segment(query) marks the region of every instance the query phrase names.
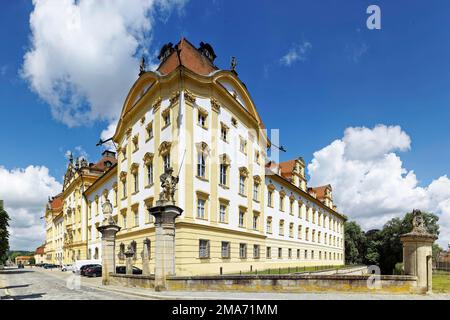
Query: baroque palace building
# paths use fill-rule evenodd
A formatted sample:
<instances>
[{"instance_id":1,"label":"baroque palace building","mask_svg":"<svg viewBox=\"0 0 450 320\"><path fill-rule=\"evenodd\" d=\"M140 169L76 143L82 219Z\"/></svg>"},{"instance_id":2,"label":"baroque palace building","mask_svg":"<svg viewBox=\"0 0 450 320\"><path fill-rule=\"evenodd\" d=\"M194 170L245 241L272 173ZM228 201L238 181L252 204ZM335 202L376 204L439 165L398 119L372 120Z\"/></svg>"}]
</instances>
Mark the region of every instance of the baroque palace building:
<instances>
[{"instance_id":1,"label":"baroque palace building","mask_svg":"<svg viewBox=\"0 0 450 320\"><path fill-rule=\"evenodd\" d=\"M159 179L165 168L171 167L179 178L178 189L175 195L176 204L185 211L176 221L176 275L218 274L220 269L225 273L292 266L344 265L344 216L339 213L333 203L331 186L308 188L305 173L305 164L302 158L280 163L267 162L267 151L270 145L263 122L245 85L239 78L232 63L232 70L220 70L213 64L216 56L212 47L202 42L198 49L184 38L176 45L166 44L159 53L160 64L155 72L147 71L141 66L141 73L126 98L113 139L118 152L105 151L97 164L70 159L62 193L50 199L46 212L47 231L46 259L54 263L69 263L81 259L101 259L101 234L96 230L103 220L102 205L107 197L113 205L113 217L121 229L117 235L116 244L117 264L125 264L124 252L129 245L134 249L135 266L142 267L142 253L145 241L150 241L150 271L155 267L153 258L155 231L153 220L147 209L155 204L161 190Z\"/></svg>"}]
</instances>

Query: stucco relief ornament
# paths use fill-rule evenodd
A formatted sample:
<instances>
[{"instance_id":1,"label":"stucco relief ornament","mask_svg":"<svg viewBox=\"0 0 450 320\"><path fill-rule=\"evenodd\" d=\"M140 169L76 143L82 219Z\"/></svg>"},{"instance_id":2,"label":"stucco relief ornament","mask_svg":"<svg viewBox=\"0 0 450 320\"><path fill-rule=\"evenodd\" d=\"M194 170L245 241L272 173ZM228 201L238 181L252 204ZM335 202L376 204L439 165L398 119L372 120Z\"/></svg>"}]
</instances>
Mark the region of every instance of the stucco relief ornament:
<instances>
[{"instance_id":1,"label":"stucco relief ornament","mask_svg":"<svg viewBox=\"0 0 450 320\"><path fill-rule=\"evenodd\" d=\"M161 187L162 191L160 193L159 200L159 204L162 205L172 202L172 204L175 204L175 200L174 197L176 189L176 187L179 181L179 177L178 176L174 176L172 175L173 171L173 168L169 167L170 168L166 168L164 173L160 176Z\"/></svg>"},{"instance_id":2,"label":"stucco relief ornament","mask_svg":"<svg viewBox=\"0 0 450 320\"><path fill-rule=\"evenodd\" d=\"M415 209L414 211L413 209L413 222L412 220L413 228L412 233L427 234L428 234L428 232L425 226L425 223L422 212L419 210Z\"/></svg>"}]
</instances>

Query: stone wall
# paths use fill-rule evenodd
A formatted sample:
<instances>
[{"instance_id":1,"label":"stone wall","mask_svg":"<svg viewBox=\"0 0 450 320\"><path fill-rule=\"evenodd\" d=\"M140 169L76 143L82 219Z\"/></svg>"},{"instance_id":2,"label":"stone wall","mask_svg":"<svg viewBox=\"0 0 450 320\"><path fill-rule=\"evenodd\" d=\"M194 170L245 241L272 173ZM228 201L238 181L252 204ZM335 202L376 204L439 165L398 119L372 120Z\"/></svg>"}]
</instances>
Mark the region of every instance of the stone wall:
<instances>
[{"instance_id":1,"label":"stone wall","mask_svg":"<svg viewBox=\"0 0 450 320\"><path fill-rule=\"evenodd\" d=\"M370 289L368 285L369 275L237 275L233 276L228 275L224 276L199 276L185 277L175 276L167 278L166 285L168 291L230 291L253 292L281 292L290 293L313 292L367 292L390 293L413 293L417 284L417 278L413 276L379 276L381 286L377 289ZM132 287L150 288L154 288L154 276L111 274L111 285L120 285Z\"/></svg>"}]
</instances>

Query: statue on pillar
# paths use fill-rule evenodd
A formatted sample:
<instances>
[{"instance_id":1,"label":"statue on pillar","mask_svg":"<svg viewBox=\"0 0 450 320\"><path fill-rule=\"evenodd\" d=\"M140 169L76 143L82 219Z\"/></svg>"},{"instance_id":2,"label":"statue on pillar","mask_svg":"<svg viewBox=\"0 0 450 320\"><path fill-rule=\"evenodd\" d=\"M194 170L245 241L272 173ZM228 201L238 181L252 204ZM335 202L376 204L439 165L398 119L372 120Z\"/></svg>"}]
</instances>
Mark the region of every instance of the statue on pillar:
<instances>
[{"instance_id":1,"label":"statue on pillar","mask_svg":"<svg viewBox=\"0 0 450 320\"><path fill-rule=\"evenodd\" d=\"M413 222L412 220L413 228L412 233L427 234L428 234L428 232L426 228L425 223L422 212L420 210L414 209L413 212Z\"/></svg>"},{"instance_id":2,"label":"statue on pillar","mask_svg":"<svg viewBox=\"0 0 450 320\"><path fill-rule=\"evenodd\" d=\"M179 177L177 176L172 176L173 170L171 167L167 167L169 168L165 168L165 172L160 176L161 187L162 191L160 193L159 199L159 203L163 205L168 203L169 202L175 203L174 194L175 196L176 187L179 181Z\"/></svg>"}]
</instances>

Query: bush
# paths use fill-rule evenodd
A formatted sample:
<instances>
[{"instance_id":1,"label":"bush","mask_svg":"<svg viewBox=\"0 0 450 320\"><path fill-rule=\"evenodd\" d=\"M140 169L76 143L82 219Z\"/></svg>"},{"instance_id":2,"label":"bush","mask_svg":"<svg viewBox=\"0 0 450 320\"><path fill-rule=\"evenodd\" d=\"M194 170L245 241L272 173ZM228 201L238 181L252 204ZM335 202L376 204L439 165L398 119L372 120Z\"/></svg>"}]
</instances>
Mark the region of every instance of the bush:
<instances>
[{"instance_id":1,"label":"bush","mask_svg":"<svg viewBox=\"0 0 450 320\"><path fill-rule=\"evenodd\" d=\"M396 263L395 266L394 271L394 275L403 275L404 273L403 262L399 263Z\"/></svg>"}]
</instances>

